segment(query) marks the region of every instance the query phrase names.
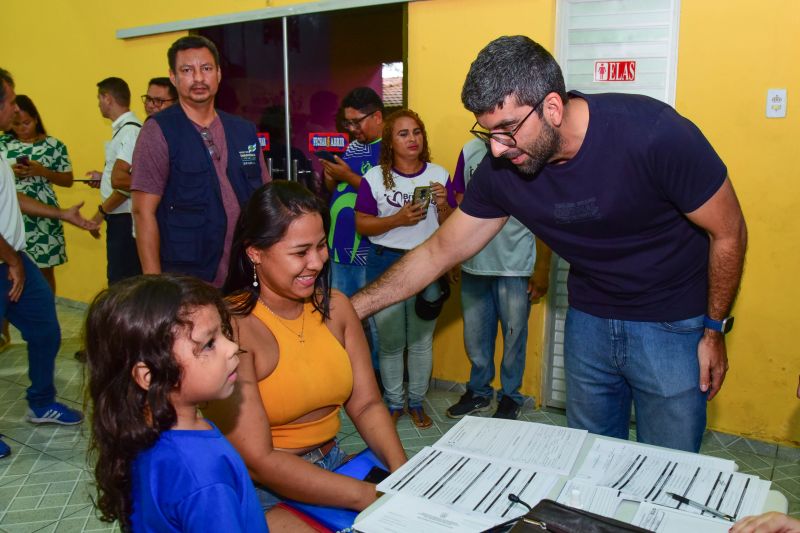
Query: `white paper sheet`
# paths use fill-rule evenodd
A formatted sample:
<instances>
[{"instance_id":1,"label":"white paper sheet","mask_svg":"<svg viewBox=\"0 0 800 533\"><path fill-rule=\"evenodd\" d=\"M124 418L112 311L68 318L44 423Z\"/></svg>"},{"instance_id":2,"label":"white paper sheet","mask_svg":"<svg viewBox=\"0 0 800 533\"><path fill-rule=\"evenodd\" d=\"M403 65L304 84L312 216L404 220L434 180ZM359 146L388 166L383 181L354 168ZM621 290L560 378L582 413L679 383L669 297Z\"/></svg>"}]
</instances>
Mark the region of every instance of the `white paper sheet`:
<instances>
[{"instance_id":1,"label":"white paper sheet","mask_svg":"<svg viewBox=\"0 0 800 533\"><path fill-rule=\"evenodd\" d=\"M614 517L620 505L624 499L619 491L605 487L596 486L581 480L569 480L562 490L557 500L560 503L573 507L609 517Z\"/></svg>"},{"instance_id":2,"label":"white paper sheet","mask_svg":"<svg viewBox=\"0 0 800 533\"><path fill-rule=\"evenodd\" d=\"M564 475L568 475L573 467L588 431L521 421L468 416L463 418L434 445L435 448L491 458L495 461L505 461L524 468L529 468L539 471L549 471Z\"/></svg>"},{"instance_id":3,"label":"white paper sheet","mask_svg":"<svg viewBox=\"0 0 800 533\"><path fill-rule=\"evenodd\" d=\"M584 479L591 483L620 491L654 503L696 514L702 513L697 508L679 504L666 493L674 493L738 518L748 515L761 513L771 483L754 476L734 472L735 462L701 455L674 452L637 445L598 440L579 469L576 477Z\"/></svg>"},{"instance_id":4,"label":"white paper sheet","mask_svg":"<svg viewBox=\"0 0 800 533\"><path fill-rule=\"evenodd\" d=\"M681 533L701 531L705 533L727 533L731 526L731 522L716 519L712 519L685 513L644 502L640 505L632 522L635 525L659 533Z\"/></svg>"},{"instance_id":5,"label":"white paper sheet","mask_svg":"<svg viewBox=\"0 0 800 533\"><path fill-rule=\"evenodd\" d=\"M461 513L451 508L431 502L423 502L416 498L396 494L364 518L354 524L354 529L361 533L477 533L490 528L500 521L477 516Z\"/></svg>"},{"instance_id":6,"label":"white paper sheet","mask_svg":"<svg viewBox=\"0 0 800 533\"><path fill-rule=\"evenodd\" d=\"M528 511L522 504L509 502L508 495L512 493L532 507L546 496L558 480L558 476L549 472L538 472L488 460L433 448L426 447L407 463L378 485L378 490L390 494L400 494L417 497L426 502L434 502L465 513L500 518L499 522L524 514Z\"/></svg>"}]
</instances>

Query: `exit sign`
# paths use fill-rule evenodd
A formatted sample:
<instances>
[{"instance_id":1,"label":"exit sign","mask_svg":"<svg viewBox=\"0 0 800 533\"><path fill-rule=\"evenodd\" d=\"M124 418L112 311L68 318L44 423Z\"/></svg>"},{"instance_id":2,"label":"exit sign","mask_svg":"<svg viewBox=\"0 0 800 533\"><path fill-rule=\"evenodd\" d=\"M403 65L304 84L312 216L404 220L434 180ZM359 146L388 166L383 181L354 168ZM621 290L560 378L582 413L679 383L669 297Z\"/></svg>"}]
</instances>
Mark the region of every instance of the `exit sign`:
<instances>
[{"instance_id":1,"label":"exit sign","mask_svg":"<svg viewBox=\"0 0 800 533\"><path fill-rule=\"evenodd\" d=\"M594 82L630 82L635 80L636 70L636 61L595 61L594 70Z\"/></svg>"}]
</instances>

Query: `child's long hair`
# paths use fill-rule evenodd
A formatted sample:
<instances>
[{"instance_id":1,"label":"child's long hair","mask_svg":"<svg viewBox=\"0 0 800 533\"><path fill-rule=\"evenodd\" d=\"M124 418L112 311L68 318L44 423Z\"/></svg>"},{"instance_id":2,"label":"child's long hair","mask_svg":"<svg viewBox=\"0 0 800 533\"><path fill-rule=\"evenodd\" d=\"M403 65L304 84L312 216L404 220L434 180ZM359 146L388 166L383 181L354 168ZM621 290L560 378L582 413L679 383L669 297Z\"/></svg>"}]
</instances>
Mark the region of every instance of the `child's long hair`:
<instances>
[{"instance_id":1,"label":"child's long hair","mask_svg":"<svg viewBox=\"0 0 800 533\"><path fill-rule=\"evenodd\" d=\"M220 314L223 332L228 338L232 337L229 314L218 291L206 283L191 277L164 274L140 276L119 282L98 295L90 306L85 326L85 344L87 359L88 395L93 405L90 452L96 456L95 476L98 494L96 504L104 521L118 520L124 532L130 529L132 463L138 454L155 444L161 432L172 428L176 422L176 413L170 402L170 394L180 387L181 370L172 353L176 338L191 325L189 317L197 308L212 304ZM132 378L132 368L141 361L150 371L150 388L144 391Z\"/></svg>"},{"instance_id":2,"label":"child's long hair","mask_svg":"<svg viewBox=\"0 0 800 533\"><path fill-rule=\"evenodd\" d=\"M423 139L423 146L419 156L419 160L426 163L431 161L430 152L427 134L425 126L418 114L409 109L401 109L396 111L384 119L381 143L381 151L379 161L382 171L385 190L392 190L395 185L392 173L394 163L393 130L395 122L402 117L407 117L413 119L418 125L421 131Z\"/></svg>"},{"instance_id":3,"label":"child's long hair","mask_svg":"<svg viewBox=\"0 0 800 533\"><path fill-rule=\"evenodd\" d=\"M235 229L231 248L229 270L223 289L230 303L232 315L247 316L255 306L259 295L259 288L253 286L254 267L247 254L246 249L251 246L261 250L271 247L284 237L290 224L301 215L317 213L322 217L324 232L328 234L330 219L327 207L309 190L296 182L278 180L267 184L256 190L242 210ZM312 300L313 305L323 318L329 318L330 282L330 260L324 265L315 282L315 291Z\"/></svg>"}]
</instances>

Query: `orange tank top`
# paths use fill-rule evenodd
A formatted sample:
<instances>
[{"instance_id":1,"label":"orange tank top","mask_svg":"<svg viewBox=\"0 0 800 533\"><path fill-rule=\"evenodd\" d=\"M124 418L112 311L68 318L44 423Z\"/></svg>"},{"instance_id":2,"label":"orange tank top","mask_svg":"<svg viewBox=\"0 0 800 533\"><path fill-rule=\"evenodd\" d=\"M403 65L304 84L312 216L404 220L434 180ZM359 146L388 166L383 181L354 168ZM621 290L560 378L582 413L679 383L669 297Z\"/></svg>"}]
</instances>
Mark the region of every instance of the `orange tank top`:
<instances>
[{"instance_id":1,"label":"orange tank top","mask_svg":"<svg viewBox=\"0 0 800 533\"><path fill-rule=\"evenodd\" d=\"M309 301L304 305L303 315L293 320L276 317L259 301L251 312L275 335L279 349L278 363L271 374L259 382L259 390L271 427L273 446L277 448L301 448L321 444L336 436L340 427L339 410L352 393L353 379L349 356L343 347L320 318ZM326 406L337 406L332 412L317 420L295 424L291 422L310 412ZM304 343L298 335L302 330Z\"/></svg>"}]
</instances>

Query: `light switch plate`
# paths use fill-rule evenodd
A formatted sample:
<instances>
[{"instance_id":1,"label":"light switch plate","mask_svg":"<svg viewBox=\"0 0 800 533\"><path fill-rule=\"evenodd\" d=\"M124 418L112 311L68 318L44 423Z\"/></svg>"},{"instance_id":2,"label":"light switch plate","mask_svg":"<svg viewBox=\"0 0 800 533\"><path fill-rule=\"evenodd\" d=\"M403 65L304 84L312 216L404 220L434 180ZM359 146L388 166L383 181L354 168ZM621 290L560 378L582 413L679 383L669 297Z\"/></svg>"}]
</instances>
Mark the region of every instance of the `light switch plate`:
<instances>
[{"instance_id":1,"label":"light switch plate","mask_svg":"<svg viewBox=\"0 0 800 533\"><path fill-rule=\"evenodd\" d=\"M787 94L786 89L768 89L766 105L766 118L783 118L786 116Z\"/></svg>"}]
</instances>

